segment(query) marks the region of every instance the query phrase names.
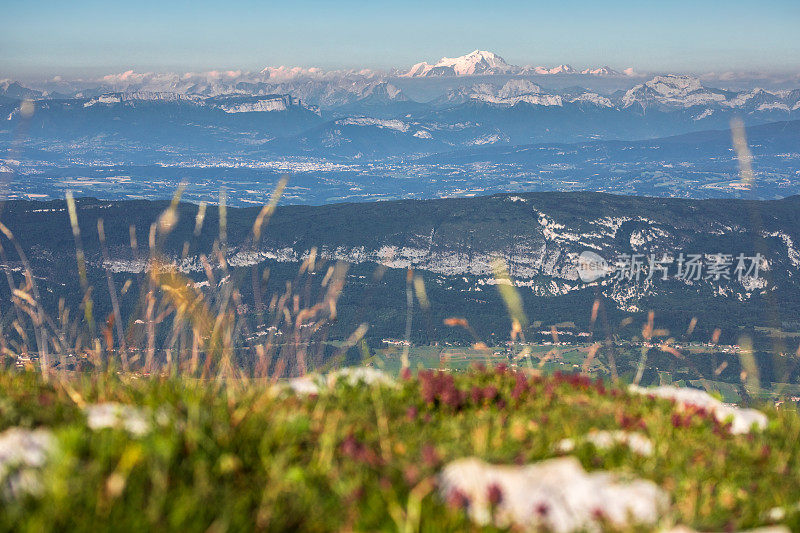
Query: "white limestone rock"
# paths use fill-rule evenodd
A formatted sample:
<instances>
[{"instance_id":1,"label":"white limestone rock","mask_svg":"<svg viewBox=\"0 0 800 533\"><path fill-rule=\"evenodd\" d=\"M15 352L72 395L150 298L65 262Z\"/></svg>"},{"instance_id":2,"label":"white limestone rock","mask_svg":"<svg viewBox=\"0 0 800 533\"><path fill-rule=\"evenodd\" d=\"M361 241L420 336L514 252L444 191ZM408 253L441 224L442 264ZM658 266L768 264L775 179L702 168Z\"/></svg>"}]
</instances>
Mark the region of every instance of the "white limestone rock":
<instances>
[{"instance_id":1,"label":"white limestone rock","mask_svg":"<svg viewBox=\"0 0 800 533\"><path fill-rule=\"evenodd\" d=\"M759 429L765 429L768 419L765 414L755 409L743 408L721 402L704 391L690 388L669 386L664 386L645 388L633 385L629 388L631 392L673 400L680 406L691 406L703 408L713 413L716 419L720 422L731 421L731 434L744 434L750 432L753 426Z\"/></svg>"},{"instance_id":2,"label":"white limestone rock","mask_svg":"<svg viewBox=\"0 0 800 533\"><path fill-rule=\"evenodd\" d=\"M454 461L447 465L440 474L440 489L443 497L450 500L457 496L466 498L470 520L481 526L493 523L499 527L515 526L527 531L543 529L559 533L600 530L604 520L616 527L657 524L668 506L668 495L653 482L639 479L625 480L612 473L604 472L587 473L574 457L563 457L523 466L492 465L476 458L466 458ZM493 491L498 500L492 505L489 497Z\"/></svg>"}]
</instances>

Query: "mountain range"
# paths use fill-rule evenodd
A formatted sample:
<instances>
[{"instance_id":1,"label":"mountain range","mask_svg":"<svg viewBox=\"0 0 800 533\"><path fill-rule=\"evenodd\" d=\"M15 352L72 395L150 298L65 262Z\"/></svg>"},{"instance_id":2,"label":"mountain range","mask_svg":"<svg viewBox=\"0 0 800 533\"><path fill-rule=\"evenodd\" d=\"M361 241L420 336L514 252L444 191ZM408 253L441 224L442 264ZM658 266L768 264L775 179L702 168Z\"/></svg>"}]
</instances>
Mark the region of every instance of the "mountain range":
<instances>
[{"instance_id":1,"label":"mountain range","mask_svg":"<svg viewBox=\"0 0 800 533\"><path fill-rule=\"evenodd\" d=\"M547 89L527 78L512 78L502 82L476 81L445 89L436 97L424 102L411 99L402 87L389 80L361 80L344 83L314 80L270 85L239 86L237 92L215 96L178 92L124 91L68 98L38 98L29 134L34 138L38 129L51 138L63 135L65 129L55 124L60 117L77 124L98 121L98 128L78 131L72 126L70 133L88 136L100 134L120 114L138 113L141 118L146 118L148 109L158 108L167 113L166 121L185 112L193 115L192 122L212 121L222 113L248 115L246 122L271 122L274 114L298 112L301 123L281 131L282 137L308 125L307 114L317 115L316 125L328 124L335 128L341 118L395 119L403 122L402 130L423 139L436 140L453 148L484 142L576 141L588 138L627 139L648 138L726 126L733 116L740 116L751 124L793 119L800 115L800 89L777 91L758 89L747 91L730 91L705 87L698 78L666 74L635 85L627 90L606 94L578 87L557 90ZM0 95L6 102L0 104L0 114L6 118L0 134L10 135L20 121L19 101L31 98L32 91L17 84L8 84ZM544 134L553 129L575 132L571 134ZM385 127L381 122L361 120L361 124ZM558 129L558 124L571 126ZM525 117L535 117L534 123Z\"/></svg>"},{"instance_id":2,"label":"mountain range","mask_svg":"<svg viewBox=\"0 0 800 533\"><path fill-rule=\"evenodd\" d=\"M412 66L410 70L401 75L405 77L438 77L488 75L560 75L579 74L597 76L635 76L635 71L629 67L621 73L607 66L597 67L591 67L579 70L567 64L562 64L550 67L540 66L527 66L521 67L509 64L503 58L492 52L476 50L468 54L454 58L443 57L435 63L420 62Z\"/></svg>"},{"instance_id":3,"label":"mountain range","mask_svg":"<svg viewBox=\"0 0 800 533\"><path fill-rule=\"evenodd\" d=\"M235 70L183 75L125 73L82 82L59 79L33 87L10 81L0 82L0 172L9 184L8 198L61 198L67 189L108 198L162 198L185 181L198 201L216 199L221 185L229 189L231 202L263 203L282 172L293 176L289 198L301 203L472 195L503 191L577 190L687 197L713 196L774 198L800 192L796 177L798 158L796 121L800 119L800 89L721 89L689 75L667 74L645 78L616 73L609 68L515 67L493 53L478 50L465 56L416 65L409 71L382 73L367 70L326 72L319 69L267 68L252 75ZM729 130L732 119L741 120L756 139L760 127L770 125L776 133L751 146L758 180L750 192L741 189ZM677 151L671 137L697 133L703 141Z\"/></svg>"},{"instance_id":4,"label":"mountain range","mask_svg":"<svg viewBox=\"0 0 800 533\"><path fill-rule=\"evenodd\" d=\"M90 96L99 90L106 92L176 92L209 96L245 90L248 85L263 83L277 84L298 80L344 80L432 77L461 77L503 75L526 76L536 76L570 74L606 77L633 77L638 76L631 67L619 72L607 66L586 68L579 70L565 64L550 67L529 65L522 67L509 64L500 56L490 51L476 50L468 54L454 58L444 57L432 64L419 62L407 70L397 69L382 71L367 69L333 70L327 71L319 68L291 67L266 67L259 71L253 72L238 70L215 70L197 73L140 73L133 70L103 76L98 79L65 79L61 76L39 83L40 89L27 89L12 80L0 80L0 92L7 92L10 96L35 97Z\"/></svg>"},{"instance_id":5,"label":"mountain range","mask_svg":"<svg viewBox=\"0 0 800 533\"><path fill-rule=\"evenodd\" d=\"M428 155L483 144L515 145L536 142L572 142L607 139L643 139L727 127L732 117L740 117L750 125L800 118L800 90L768 91L764 89L729 91L704 86L697 78L667 74L635 85L627 90L606 94L578 87L552 90L523 77L496 81L492 77L442 89L438 96L425 102L412 99L397 81L379 79L339 81L325 80L239 86L237 92L214 96L177 92L124 91L68 98L37 98L33 118L20 115L20 102L32 93L18 84L7 84L0 102L0 142L8 143L24 130L26 144L51 143L43 150L58 153L59 147L102 137L114 143L145 147L152 143L203 147L207 140L220 146L255 145L277 156L302 155L382 158L394 155ZM389 134L393 149L385 151L377 140ZM152 145L152 155L164 151Z\"/></svg>"}]
</instances>

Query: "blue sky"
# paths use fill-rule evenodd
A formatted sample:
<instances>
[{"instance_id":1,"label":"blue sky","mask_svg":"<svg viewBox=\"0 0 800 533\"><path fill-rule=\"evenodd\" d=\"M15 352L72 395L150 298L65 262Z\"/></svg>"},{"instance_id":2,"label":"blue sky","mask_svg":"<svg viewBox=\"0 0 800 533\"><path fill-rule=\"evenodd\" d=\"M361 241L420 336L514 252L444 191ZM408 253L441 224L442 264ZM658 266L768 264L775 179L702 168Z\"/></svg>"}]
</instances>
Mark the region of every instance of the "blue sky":
<instances>
[{"instance_id":1,"label":"blue sky","mask_svg":"<svg viewBox=\"0 0 800 533\"><path fill-rule=\"evenodd\" d=\"M631 66L642 72L663 70L693 72L740 70L800 72L800 0L725 1L709 0L605 0L572 0L485 2L457 1L337 1L260 2L248 0L210 1L129 0L125 2L85 0L72 1L0 0L0 77L81 76L124 71L192 71L214 69L259 69L268 65L387 68L467 53L477 48L494 51L513 64L551 65L566 62L578 67L608 64L619 69Z\"/></svg>"}]
</instances>

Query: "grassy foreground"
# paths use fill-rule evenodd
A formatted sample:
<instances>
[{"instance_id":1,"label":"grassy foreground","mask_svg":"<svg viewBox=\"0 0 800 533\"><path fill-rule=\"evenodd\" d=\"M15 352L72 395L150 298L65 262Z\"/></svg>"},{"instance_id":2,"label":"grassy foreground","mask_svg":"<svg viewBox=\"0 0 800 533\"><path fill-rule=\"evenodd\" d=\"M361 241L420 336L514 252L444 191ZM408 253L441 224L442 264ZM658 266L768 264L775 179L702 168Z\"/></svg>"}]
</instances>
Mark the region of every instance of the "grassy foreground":
<instances>
[{"instance_id":1,"label":"grassy foreground","mask_svg":"<svg viewBox=\"0 0 800 533\"><path fill-rule=\"evenodd\" d=\"M800 449L800 418L793 410L771 410L765 431L732 436L725 427L703 411L678 413L669 401L630 395L622 389L578 376L530 376L501 368L460 373L422 372L389 386L350 385L343 380L317 394L303 395L266 382L211 382L177 378L143 379L98 373L45 384L37 373L0 372L0 434L13 427L51 429L56 445L49 460L35 472L29 491L9 488L10 468L0 464L0 529L19 531L63 530L316 531L431 531L476 529L458 502L445 502L436 489L437 475L450 460L474 455L495 463L522 464L560 455L556 445L562 438L577 438L593 429L630 430L646 435L654 444L653 454L644 457L621 445L602 450L583 442L571 452L587 470L611 470L654 481L670 495L671 505L662 527L678 524L709 530L748 528L778 522L800 529ZM121 420L117 427L91 429L87 415L93 406L109 401L134 406L141 417L138 426Z\"/></svg>"}]
</instances>

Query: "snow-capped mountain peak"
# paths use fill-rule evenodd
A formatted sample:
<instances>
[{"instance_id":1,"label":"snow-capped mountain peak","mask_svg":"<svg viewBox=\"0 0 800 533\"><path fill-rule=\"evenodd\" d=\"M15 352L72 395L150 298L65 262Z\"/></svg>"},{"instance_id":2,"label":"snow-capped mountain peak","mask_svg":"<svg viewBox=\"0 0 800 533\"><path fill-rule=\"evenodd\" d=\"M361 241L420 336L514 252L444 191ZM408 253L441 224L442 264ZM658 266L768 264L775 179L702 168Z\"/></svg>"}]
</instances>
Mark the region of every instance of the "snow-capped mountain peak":
<instances>
[{"instance_id":1,"label":"snow-capped mountain peak","mask_svg":"<svg viewBox=\"0 0 800 533\"><path fill-rule=\"evenodd\" d=\"M483 84L473 87L473 92L467 97L471 100L501 106L511 106L522 103L540 106L563 106L563 101L559 95L545 94L539 86L525 79L511 79L502 86L499 90L494 86L487 84Z\"/></svg>"},{"instance_id":2,"label":"snow-capped mountain peak","mask_svg":"<svg viewBox=\"0 0 800 533\"><path fill-rule=\"evenodd\" d=\"M476 50L463 56L453 58L443 57L433 65L423 62L415 64L404 76L409 77L444 76L468 76L482 74L504 74L516 72L519 68L507 63L503 58L492 52Z\"/></svg>"},{"instance_id":3,"label":"snow-capped mountain peak","mask_svg":"<svg viewBox=\"0 0 800 533\"><path fill-rule=\"evenodd\" d=\"M541 93L541 87L525 79L511 79L498 91L498 96L505 98L520 96L528 94L537 94Z\"/></svg>"},{"instance_id":4,"label":"snow-capped mountain peak","mask_svg":"<svg viewBox=\"0 0 800 533\"><path fill-rule=\"evenodd\" d=\"M628 90L622 99L623 106L627 107L637 103L644 107L652 105L662 105L684 107L688 108L694 106L720 104L726 100L726 96L720 91L704 88L699 79L691 76L670 74L657 76L643 84L639 84Z\"/></svg>"},{"instance_id":5,"label":"snow-capped mountain peak","mask_svg":"<svg viewBox=\"0 0 800 533\"><path fill-rule=\"evenodd\" d=\"M549 70L549 74L568 74L575 73L576 69L571 66L567 64L561 64L554 67Z\"/></svg>"},{"instance_id":6,"label":"snow-capped mountain peak","mask_svg":"<svg viewBox=\"0 0 800 533\"><path fill-rule=\"evenodd\" d=\"M654 77L652 80L645 82L645 86L652 89L658 93L666 97L684 96L696 91L702 90L703 86L698 78L682 75L674 75L659 76Z\"/></svg>"},{"instance_id":7,"label":"snow-capped mountain peak","mask_svg":"<svg viewBox=\"0 0 800 533\"><path fill-rule=\"evenodd\" d=\"M535 75L546 75L569 74L573 74L579 72L574 68L566 63L552 67L538 66L528 66L521 70L519 74L528 75L532 74Z\"/></svg>"},{"instance_id":8,"label":"snow-capped mountain peak","mask_svg":"<svg viewBox=\"0 0 800 533\"><path fill-rule=\"evenodd\" d=\"M618 76L619 72L616 71L607 66L603 66L598 68L588 68L581 71L581 74L587 75L604 76Z\"/></svg>"}]
</instances>

